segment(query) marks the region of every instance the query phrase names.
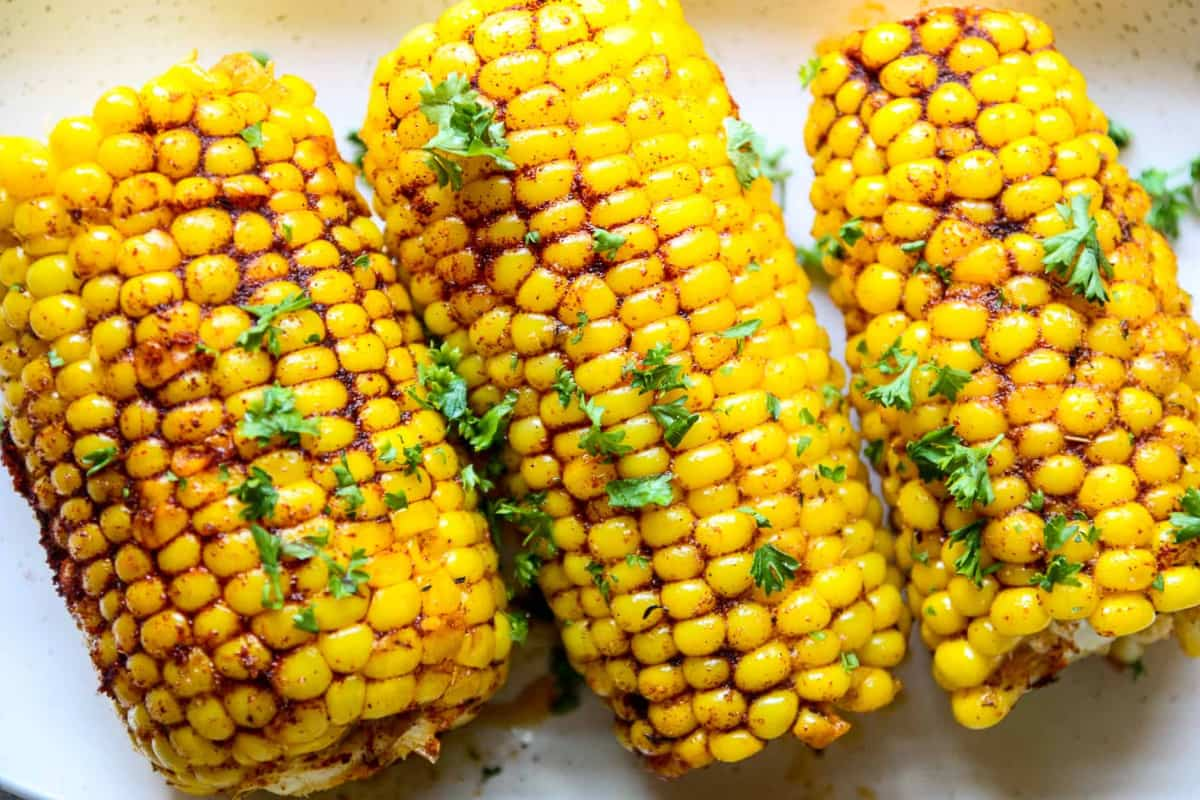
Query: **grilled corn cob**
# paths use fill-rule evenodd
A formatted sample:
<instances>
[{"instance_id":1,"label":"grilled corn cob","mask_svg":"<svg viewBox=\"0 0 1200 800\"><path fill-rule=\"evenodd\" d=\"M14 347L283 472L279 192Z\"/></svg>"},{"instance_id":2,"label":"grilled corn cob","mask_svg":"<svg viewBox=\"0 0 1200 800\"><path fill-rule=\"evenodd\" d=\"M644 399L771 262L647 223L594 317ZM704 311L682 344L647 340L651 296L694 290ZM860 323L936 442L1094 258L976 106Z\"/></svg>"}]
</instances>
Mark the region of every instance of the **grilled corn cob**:
<instances>
[{"instance_id":1,"label":"grilled corn cob","mask_svg":"<svg viewBox=\"0 0 1200 800\"><path fill-rule=\"evenodd\" d=\"M1194 612L1200 602L1200 569L1193 540L1200 531L1196 387L1200 387L1200 353L1188 295L1177 284L1175 258L1163 237L1145 224L1148 196L1119 163L1104 115L1088 98L1083 76L1055 49L1046 24L1021 13L946 9L850 35L821 54L805 136L817 175L811 195L836 301L846 312L853 395L898 528L897 558L908 577L909 601L957 720L969 727L987 727L1001 720L1022 693L1051 678L1071 660L1101 649L1126 662L1139 656L1142 644L1175 630L1186 651L1200 656Z\"/></svg>"},{"instance_id":2,"label":"grilled corn cob","mask_svg":"<svg viewBox=\"0 0 1200 800\"><path fill-rule=\"evenodd\" d=\"M870 494L841 392L845 380L807 298L808 280L798 267L746 126L739 121L722 79L674 0L570 2L467 1L411 32L377 67L361 137L388 248L407 273L427 327L445 342L478 410L509 400L514 408L505 462L514 476L492 498L526 529L540 571L536 578L558 620L569 660L616 712L618 738L662 775L747 758L789 730L812 747L824 747L849 727L834 710L869 711L890 703L899 687L889 671L905 654L905 613L878 502Z\"/></svg>"},{"instance_id":3,"label":"grilled corn cob","mask_svg":"<svg viewBox=\"0 0 1200 800\"><path fill-rule=\"evenodd\" d=\"M406 292L380 248L382 240L305 82L273 72L245 54L228 57L211 70L182 62L138 91L122 87L103 94L90 116L63 120L52 132L49 148L21 139L0 142L1 281L0 368L8 423L3 448L17 488L35 508L55 582L87 638L103 687L123 715L133 742L176 787L196 794L264 788L282 794L306 793L369 774L412 751L436 757L439 732L469 720L505 678L511 638L503 585L475 492L461 485L461 454L445 439L446 421L408 395L426 350Z\"/></svg>"}]
</instances>

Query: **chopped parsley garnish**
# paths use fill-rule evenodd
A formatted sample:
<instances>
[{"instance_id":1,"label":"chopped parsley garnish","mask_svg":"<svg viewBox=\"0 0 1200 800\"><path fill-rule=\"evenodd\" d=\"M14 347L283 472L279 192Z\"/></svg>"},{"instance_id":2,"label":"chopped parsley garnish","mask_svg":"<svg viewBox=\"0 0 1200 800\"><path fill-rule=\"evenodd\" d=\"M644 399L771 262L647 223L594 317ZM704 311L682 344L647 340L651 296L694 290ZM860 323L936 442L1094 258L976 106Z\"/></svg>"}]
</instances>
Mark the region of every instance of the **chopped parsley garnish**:
<instances>
[{"instance_id":1,"label":"chopped parsley garnish","mask_svg":"<svg viewBox=\"0 0 1200 800\"><path fill-rule=\"evenodd\" d=\"M535 246L541 243L541 233L535 230L529 230L524 237L524 242L530 246Z\"/></svg>"},{"instance_id":2,"label":"chopped parsley garnish","mask_svg":"<svg viewBox=\"0 0 1200 800\"><path fill-rule=\"evenodd\" d=\"M523 612L507 611L505 613L509 623L510 631L510 636L513 643L519 646L526 644L529 628L529 616ZM500 768L496 768L497 773Z\"/></svg>"},{"instance_id":3,"label":"chopped parsley garnish","mask_svg":"<svg viewBox=\"0 0 1200 800\"><path fill-rule=\"evenodd\" d=\"M955 561L954 565L957 573L970 579L978 586L982 586L983 578L1001 567L998 562L986 568L982 567L982 533L987 523L986 519L980 518L963 527L950 532L948 536L950 542L964 542L965 550Z\"/></svg>"},{"instance_id":4,"label":"chopped parsley garnish","mask_svg":"<svg viewBox=\"0 0 1200 800\"><path fill-rule=\"evenodd\" d=\"M369 561L365 549L357 548L352 551L349 561L344 567L326 554L321 555L329 571L329 577L328 588L331 595L337 599L349 597L356 594L361 586L370 580L370 575L362 569Z\"/></svg>"},{"instance_id":5,"label":"chopped parsley garnish","mask_svg":"<svg viewBox=\"0 0 1200 800\"><path fill-rule=\"evenodd\" d=\"M95 449L81 457L82 464L87 466L86 476L91 476L98 473L115 461L117 454L117 448L113 446Z\"/></svg>"},{"instance_id":6,"label":"chopped parsley garnish","mask_svg":"<svg viewBox=\"0 0 1200 800\"><path fill-rule=\"evenodd\" d=\"M648 568L650 565L650 559L644 555L637 553L630 553L625 556L624 561L628 566L638 568Z\"/></svg>"},{"instance_id":7,"label":"chopped parsley garnish","mask_svg":"<svg viewBox=\"0 0 1200 800\"><path fill-rule=\"evenodd\" d=\"M664 440L673 447L677 447L692 427L699 419L699 414L693 413L687 410L684 397L677 397L668 403L651 405L650 411L663 430Z\"/></svg>"},{"instance_id":8,"label":"chopped parsley garnish","mask_svg":"<svg viewBox=\"0 0 1200 800\"><path fill-rule=\"evenodd\" d=\"M1151 583L1151 588L1159 592L1164 591L1165 585L1164 576L1159 572Z\"/></svg>"},{"instance_id":9,"label":"chopped parsley garnish","mask_svg":"<svg viewBox=\"0 0 1200 800\"><path fill-rule=\"evenodd\" d=\"M411 446L407 446L403 448L403 455L405 466L405 473L410 475L415 474L422 465L423 461L423 448L419 443Z\"/></svg>"},{"instance_id":10,"label":"chopped parsley garnish","mask_svg":"<svg viewBox=\"0 0 1200 800\"><path fill-rule=\"evenodd\" d=\"M765 544L755 549L750 569L750 574L755 584L767 594L782 590L788 581L793 580L800 565L795 558L771 544Z\"/></svg>"},{"instance_id":11,"label":"chopped parsley garnish","mask_svg":"<svg viewBox=\"0 0 1200 800\"><path fill-rule=\"evenodd\" d=\"M364 269L370 267L370 254L364 253L359 255L353 260L352 264L355 268Z\"/></svg>"},{"instance_id":12,"label":"chopped parsley garnish","mask_svg":"<svg viewBox=\"0 0 1200 800\"><path fill-rule=\"evenodd\" d=\"M1030 510L1036 512L1040 512L1043 508L1045 504L1045 497L1044 493L1040 488L1031 494L1025 505Z\"/></svg>"},{"instance_id":13,"label":"chopped parsley garnish","mask_svg":"<svg viewBox=\"0 0 1200 800\"><path fill-rule=\"evenodd\" d=\"M356 166L361 170L363 167L363 160L367 149L365 143L362 139L359 130L349 130L345 137L350 147L350 155L349 162Z\"/></svg>"},{"instance_id":14,"label":"chopped parsley garnish","mask_svg":"<svg viewBox=\"0 0 1200 800\"><path fill-rule=\"evenodd\" d=\"M340 459L340 464L333 465L332 469L337 485L335 496L340 498L345 502L347 515L353 518L365 502L365 498L355 479L348 465L347 456L343 453Z\"/></svg>"},{"instance_id":15,"label":"chopped parsley garnish","mask_svg":"<svg viewBox=\"0 0 1200 800\"><path fill-rule=\"evenodd\" d=\"M394 463L398 455L394 442L390 439L387 439L379 450L377 456L380 462L386 464Z\"/></svg>"},{"instance_id":16,"label":"chopped parsley garnish","mask_svg":"<svg viewBox=\"0 0 1200 800\"><path fill-rule=\"evenodd\" d=\"M1108 119L1108 136L1119 149L1123 149L1129 145L1132 140L1132 133L1129 128L1112 119Z\"/></svg>"},{"instance_id":17,"label":"chopped parsley garnish","mask_svg":"<svg viewBox=\"0 0 1200 800\"><path fill-rule=\"evenodd\" d=\"M959 393L970 381L972 377L971 373L945 365L931 364L927 365L937 371L936 378L930 390L930 395L941 395L952 401L956 399Z\"/></svg>"},{"instance_id":18,"label":"chopped parsley garnish","mask_svg":"<svg viewBox=\"0 0 1200 800\"><path fill-rule=\"evenodd\" d=\"M926 240L922 239L923 240L916 240L903 243L899 246L900 250L906 253L919 252L925 248L926 244Z\"/></svg>"},{"instance_id":19,"label":"chopped parsley garnish","mask_svg":"<svg viewBox=\"0 0 1200 800\"><path fill-rule=\"evenodd\" d=\"M839 387L830 383L825 383L822 387L822 391L823 407L840 410L843 402L843 397Z\"/></svg>"},{"instance_id":20,"label":"chopped parsley garnish","mask_svg":"<svg viewBox=\"0 0 1200 800\"><path fill-rule=\"evenodd\" d=\"M582 340L586 326L589 322L589 318L586 312L580 311L577 315L576 331L570 338L569 343L573 345L579 344Z\"/></svg>"},{"instance_id":21,"label":"chopped parsley garnish","mask_svg":"<svg viewBox=\"0 0 1200 800\"><path fill-rule=\"evenodd\" d=\"M606 602L611 600L611 585L609 581L605 576L604 566L600 563L595 561L589 561L585 568L590 575L594 584L600 592Z\"/></svg>"},{"instance_id":22,"label":"chopped parsley garnish","mask_svg":"<svg viewBox=\"0 0 1200 800\"><path fill-rule=\"evenodd\" d=\"M420 397L410 388L410 393L422 406L441 412L448 422L455 425L459 433L475 451L487 450L497 441L506 427L505 423L515 408L517 397L515 392L509 391L502 400L494 405L481 417L477 417L467 406L468 387L465 380L454 371L462 357L460 351L445 344L429 350L431 364L419 364L417 371L418 384L425 390L425 397Z\"/></svg>"},{"instance_id":23,"label":"chopped parsley garnish","mask_svg":"<svg viewBox=\"0 0 1200 800\"><path fill-rule=\"evenodd\" d=\"M534 584L541 566L541 559L535 554L526 550L521 550L514 555L514 578L519 585L528 588Z\"/></svg>"},{"instance_id":24,"label":"chopped parsley garnish","mask_svg":"<svg viewBox=\"0 0 1200 800\"><path fill-rule=\"evenodd\" d=\"M558 397L561 407L565 409L570 405L571 401L580 390L575 381L573 373L570 369L565 366L560 366L556 374L552 387L555 391Z\"/></svg>"},{"instance_id":25,"label":"chopped parsley garnish","mask_svg":"<svg viewBox=\"0 0 1200 800\"><path fill-rule=\"evenodd\" d=\"M638 389L640 394L652 392L665 392L689 387L682 366L668 363L667 359L671 354L671 344L663 341L649 350L642 361L642 366L631 369L632 378L631 383L633 387Z\"/></svg>"},{"instance_id":26,"label":"chopped parsley garnish","mask_svg":"<svg viewBox=\"0 0 1200 800\"><path fill-rule=\"evenodd\" d=\"M240 131L239 136L250 146L256 149L262 147L264 142L262 134L262 123L261 121L249 126Z\"/></svg>"},{"instance_id":27,"label":"chopped parsley garnish","mask_svg":"<svg viewBox=\"0 0 1200 800\"><path fill-rule=\"evenodd\" d=\"M850 652L848 653L842 653L840 657L841 664L845 672L851 673L861 665L859 659L855 653Z\"/></svg>"},{"instance_id":28,"label":"chopped parsley garnish","mask_svg":"<svg viewBox=\"0 0 1200 800\"><path fill-rule=\"evenodd\" d=\"M265 66L271 61L271 56L263 50L252 50L248 52L261 66Z\"/></svg>"},{"instance_id":29,"label":"chopped parsley garnish","mask_svg":"<svg viewBox=\"0 0 1200 800\"><path fill-rule=\"evenodd\" d=\"M292 616L293 626L311 634L317 634L319 630L315 615L315 608L311 605L306 605L297 613Z\"/></svg>"},{"instance_id":30,"label":"chopped parsley garnish","mask_svg":"<svg viewBox=\"0 0 1200 800\"><path fill-rule=\"evenodd\" d=\"M867 442L864 448L864 455L871 464L877 468L881 467L884 450L884 439L875 439Z\"/></svg>"},{"instance_id":31,"label":"chopped parsley garnish","mask_svg":"<svg viewBox=\"0 0 1200 800\"><path fill-rule=\"evenodd\" d=\"M593 251L605 259L610 261L614 259L621 246L625 243L626 237L601 228L593 228Z\"/></svg>"},{"instance_id":32,"label":"chopped parsley garnish","mask_svg":"<svg viewBox=\"0 0 1200 800\"><path fill-rule=\"evenodd\" d=\"M1070 562L1062 555L1056 555L1050 560L1044 573L1036 573L1031 577L1030 585L1039 587L1048 592L1052 590L1055 584L1061 584L1071 586L1081 586L1080 581L1074 577L1082 568L1082 564Z\"/></svg>"},{"instance_id":33,"label":"chopped parsley garnish","mask_svg":"<svg viewBox=\"0 0 1200 800\"><path fill-rule=\"evenodd\" d=\"M754 508L747 506L742 506L737 508L738 512L751 516L758 528L768 528L772 527L769 518Z\"/></svg>"},{"instance_id":34,"label":"chopped parsley garnish","mask_svg":"<svg viewBox=\"0 0 1200 800\"><path fill-rule=\"evenodd\" d=\"M729 328L724 330L719 333L720 338L727 339L734 339L737 343L736 352L740 354L743 348L745 339L753 336L762 325L761 319L753 318L734 325Z\"/></svg>"},{"instance_id":35,"label":"chopped parsley garnish","mask_svg":"<svg viewBox=\"0 0 1200 800\"><path fill-rule=\"evenodd\" d=\"M1058 275L1066 281L1067 286L1090 302L1105 304L1109 299L1103 278L1112 276L1112 267L1104 253L1097 236L1097 221L1089 212L1090 197L1085 194L1077 194L1071 198L1069 205L1064 203L1057 204L1056 208L1063 219L1070 223L1068 230L1047 238L1044 243L1045 255L1043 262L1047 273Z\"/></svg>"},{"instance_id":36,"label":"chopped parsley garnish","mask_svg":"<svg viewBox=\"0 0 1200 800\"><path fill-rule=\"evenodd\" d=\"M583 450L593 456L602 457L613 457L627 454L632 448L622 443L625 436L625 431L604 431L601 422L605 408L589 398L581 401L580 406L592 424L580 439L579 444Z\"/></svg>"},{"instance_id":37,"label":"chopped parsley garnish","mask_svg":"<svg viewBox=\"0 0 1200 800\"><path fill-rule=\"evenodd\" d=\"M460 481L465 491L469 491L473 489L477 489L484 492L491 490L494 486L493 481L486 476L479 475L473 464L467 464L460 472Z\"/></svg>"},{"instance_id":38,"label":"chopped parsley garnish","mask_svg":"<svg viewBox=\"0 0 1200 800\"><path fill-rule=\"evenodd\" d=\"M884 375L896 375L889 383L877 385L865 393L866 398L882 406L904 410L911 410L913 403L912 377L919 361L917 354L901 348L899 338L882 354L880 360L873 366Z\"/></svg>"},{"instance_id":39,"label":"chopped parsley garnish","mask_svg":"<svg viewBox=\"0 0 1200 800\"><path fill-rule=\"evenodd\" d=\"M733 117L727 117L724 121L724 128L726 136L726 152L734 169L737 181L743 188L747 188L758 178L762 176L761 162L766 151L765 139L747 122Z\"/></svg>"},{"instance_id":40,"label":"chopped parsley garnish","mask_svg":"<svg viewBox=\"0 0 1200 800\"><path fill-rule=\"evenodd\" d=\"M248 352L259 351L265 338L268 352L275 356L280 355L279 330L273 323L279 316L309 308L312 304L312 300L304 291L291 295L276 304L241 306L242 309L252 314L257 318L256 322L237 337L235 344Z\"/></svg>"},{"instance_id":41,"label":"chopped parsley garnish","mask_svg":"<svg viewBox=\"0 0 1200 800\"><path fill-rule=\"evenodd\" d=\"M782 404L780 398L772 393L768 392L766 398L768 414L772 420L779 420L782 412Z\"/></svg>"},{"instance_id":42,"label":"chopped parsley garnish","mask_svg":"<svg viewBox=\"0 0 1200 800\"><path fill-rule=\"evenodd\" d=\"M1079 526L1072 524L1068 524L1067 518L1061 514L1051 514L1044 522L1043 536L1045 549L1049 551L1058 550L1073 536L1081 532Z\"/></svg>"},{"instance_id":43,"label":"chopped parsley garnish","mask_svg":"<svg viewBox=\"0 0 1200 800\"><path fill-rule=\"evenodd\" d=\"M319 431L316 421L304 418L295 408L295 395L291 390L277 385L273 385L266 388L260 397L249 404L239 425L239 431L244 437L257 439L259 444L268 444L276 435L289 445L298 445L302 434L315 434Z\"/></svg>"},{"instance_id":44,"label":"chopped parsley garnish","mask_svg":"<svg viewBox=\"0 0 1200 800\"><path fill-rule=\"evenodd\" d=\"M281 223L281 225L284 241L290 244L292 242L294 230L293 226L289 222L285 221Z\"/></svg>"},{"instance_id":45,"label":"chopped parsley garnish","mask_svg":"<svg viewBox=\"0 0 1200 800\"><path fill-rule=\"evenodd\" d=\"M513 171L517 167L507 156L508 144L503 123L495 119L495 109L484 105L466 77L457 73L451 73L437 87L428 82L419 89L420 109L426 118L438 127L438 132L423 146L428 155L426 163L435 173L439 186L450 185L455 192L462 188L463 172L461 164L452 157L489 157L501 170Z\"/></svg>"},{"instance_id":46,"label":"chopped parsley garnish","mask_svg":"<svg viewBox=\"0 0 1200 800\"><path fill-rule=\"evenodd\" d=\"M802 435L797 438L797 442L795 452L797 456L801 456L813 442L812 437L807 435Z\"/></svg>"},{"instance_id":47,"label":"chopped parsley garnish","mask_svg":"<svg viewBox=\"0 0 1200 800\"><path fill-rule=\"evenodd\" d=\"M1188 487L1180 499L1181 512L1175 512L1170 515L1169 521L1173 531L1175 542L1181 544L1200 537L1200 491L1193 487Z\"/></svg>"},{"instance_id":48,"label":"chopped parsley garnish","mask_svg":"<svg viewBox=\"0 0 1200 800\"><path fill-rule=\"evenodd\" d=\"M821 60L819 56L814 56L803 63L799 69L799 78L803 87L807 89L815 79L821 70Z\"/></svg>"},{"instance_id":49,"label":"chopped parsley garnish","mask_svg":"<svg viewBox=\"0 0 1200 800\"><path fill-rule=\"evenodd\" d=\"M982 358L986 359L986 355L980 337L975 337L969 340L970 346L974 352Z\"/></svg>"},{"instance_id":50,"label":"chopped parsley garnish","mask_svg":"<svg viewBox=\"0 0 1200 800\"><path fill-rule=\"evenodd\" d=\"M54 349L50 349L47 354L48 362L51 368L58 368L64 366L65 361Z\"/></svg>"},{"instance_id":51,"label":"chopped parsley garnish","mask_svg":"<svg viewBox=\"0 0 1200 800\"><path fill-rule=\"evenodd\" d=\"M824 464L818 464L818 472L821 477L828 479L834 482L840 482L844 481L847 471L846 465L839 465L835 467L831 467Z\"/></svg>"},{"instance_id":52,"label":"chopped parsley garnish","mask_svg":"<svg viewBox=\"0 0 1200 800\"><path fill-rule=\"evenodd\" d=\"M837 238L847 246L852 247L861 239L865 236L862 218L855 217L843 223L839 228Z\"/></svg>"},{"instance_id":53,"label":"chopped parsley garnish","mask_svg":"<svg viewBox=\"0 0 1200 800\"><path fill-rule=\"evenodd\" d=\"M673 498L673 491L671 485L672 473L667 472L659 475L635 478L613 480L608 482L606 489L611 507L639 508L652 504L667 506Z\"/></svg>"},{"instance_id":54,"label":"chopped parsley garnish","mask_svg":"<svg viewBox=\"0 0 1200 800\"><path fill-rule=\"evenodd\" d=\"M1174 239L1179 236L1181 219L1186 215L1200 213L1200 206L1196 199L1196 190L1200 182L1200 157L1196 157L1187 168L1181 168L1170 172L1155 168L1144 170L1137 179L1151 198L1151 207L1146 217L1146 222L1169 238ZM1181 183L1174 182L1172 178L1186 170L1188 177Z\"/></svg>"},{"instance_id":55,"label":"chopped parsley garnish","mask_svg":"<svg viewBox=\"0 0 1200 800\"><path fill-rule=\"evenodd\" d=\"M408 505L408 500L405 492L400 491L385 493L384 498L385 503L388 509L394 511L407 509Z\"/></svg>"},{"instance_id":56,"label":"chopped parsley garnish","mask_svg":"<svg viewBox=\"0 0 1200 800\"><path fill-rule=\"evenodd\" d=\"M270 518L273 514L278 500L278 492L275 488L270 473L257 466L251 466L247 478L240 484L228 490L228 494L233 496L246 506L240 511L241 518L248 521Z\"/></svg>"},{"instance_id":57,"label":"chopped parsley garnish","mask_svg":"<svg viewBox=\"0 0 1200 800\"><path fill-rule=\"evenodd\" d=\"M262 588L261 604L264 608L277 610L282 608L284 598L282 589L280 559L282 540L259 525L251 524L250 530L262 563L263 570L267 577Z\"/></svg>"},{"instance_id":58,"label":"chopped parsley garnish","mask_svg":"<svg viewBox=\"0 0 1200 800\"><path fill-rule=\"evenodd\" d=\"M976 502L986 506L994 501L995 496L987 470L987 463L991 453L1002 440L1004 435L999 435L989 443L974 447L968 447L951 425L931 431L914 442L909 442L906 448L909 455L916 465L923 481L943 479L947 490L954 497L959 508L966 509Z\"/></svg>"}]
</instances>

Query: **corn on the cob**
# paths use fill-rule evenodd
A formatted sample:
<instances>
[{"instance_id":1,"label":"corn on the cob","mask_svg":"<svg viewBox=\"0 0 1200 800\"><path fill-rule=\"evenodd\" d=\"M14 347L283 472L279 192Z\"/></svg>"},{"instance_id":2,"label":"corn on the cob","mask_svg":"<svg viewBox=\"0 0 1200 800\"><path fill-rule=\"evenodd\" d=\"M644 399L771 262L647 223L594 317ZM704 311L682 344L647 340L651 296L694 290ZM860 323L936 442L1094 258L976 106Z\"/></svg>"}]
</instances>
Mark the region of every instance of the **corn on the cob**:
<instances>
[{"instance_id":1,"label":"corn on the cob","mask_svg":"<svg viewBox=\"0 0 1200 800\"><path fill-rule=\"evenodd\" d=\"M17 487L36 509L54 579L90 644L93 660L135 743L172 784L186 791L306 793L368 774L412 751L436 757L439 732L469 720L505 678L511 637L503 584L476 496L458 477L462 456L445 438L445 421L408 395L426 350L407 294L380 248L382 239L306 83L290 75L276 79L249 55L237 55L208 70L180 63L139 91L121 87L103 95L90 116L62 120L46 147L20 139L0 142L1 282L0 369L8 421L3 450Z\"/></svg>"},{"instance_id":2,"label":"corn on the cob","mask_svg":"<svg viewBox=\"0 0 1200 800\"><path fill-rule=\"evenodd\" d=\"M827 335L817 324L779 212L722 79L674 0L468 1L412 32L377 67L362 137L388 247L411 277L411 290L430 330L459 352L472 404L482 410L509 395L515 403L507 462L516 474L500 492L527 499L514 512L532 531L542 563L537 580L559 622L570 661L616 712L618 738L663 775L750 756L789 730L813 747L824 747L848 728L834 710L868 711L890 703L899 687L889 671L905 654L905 618L880 507L869 491L841 393L845 373L829 356Z\"/></svg>"},{"instance_id":3,"label":"corn on the cob","mask_svg":"<svg viewBox=\"0 0 1200 800\"><path fill-rule=\"evenodd\" d=\"M1103 113L1088 99L1083 76L1055 49L1046 24L1026 14L946 9L850 35L821 54L805 136L817 175L811 194L836 300L846 312L853 394L898 527L897 559L908 574L909 603L933 656L934 678L952 694L953 713L967 727L987 727L1003 718L1017 698L1082 654L1105 649L1121 660L1137 659L1141 644L1175 630L1186 651L1199 656L1194 610L1200 603L1200 569L1193 539L1200 531L1196 387L1200 387L1200 353L1188 295L1177 284L1175 258L1162 236L1144 224L1148 196L1120 164Z\"/></svg>"}]
</instances>

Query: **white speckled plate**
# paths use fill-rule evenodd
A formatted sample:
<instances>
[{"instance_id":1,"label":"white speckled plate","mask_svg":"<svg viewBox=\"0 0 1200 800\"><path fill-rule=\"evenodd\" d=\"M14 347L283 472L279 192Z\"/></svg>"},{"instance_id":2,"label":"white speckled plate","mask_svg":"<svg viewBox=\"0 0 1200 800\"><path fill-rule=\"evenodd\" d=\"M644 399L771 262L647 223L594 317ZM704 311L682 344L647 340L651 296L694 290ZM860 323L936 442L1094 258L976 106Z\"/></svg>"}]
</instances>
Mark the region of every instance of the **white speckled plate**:
<instances>
[{"instance_id":1,"label":"white speckled plate","mask_svg":"<svg viewBox=\"0 0 1200 800\"><path fill-rule=\"evenodd\" d=\"M521 690L539 674L547 655L546 635L523 651L501 706L449 737L437 767L413 759L365 783L330 793L327 798L429 800L451 798L658 798L714 800L739 793L826 800L914 797L958 798L1195 797L1200 780L1195 731L1200 712L1200 666L1185 661L1172 644L1158 645L1147 656L1148 675L1135 684L1099 659L1072 668L1064 681L1024 700L1001 727L973 734L952 723L943 694L928 680L928 659L919 643L902 673L909 690L893 708L865 718L821 758L785 738L743 766L712 768L670 784L645 775L611 737L607 712L590 696L574 714L541 720L522 711ZM359 126L372 64L412 26L437 14L442 0L128 0L108 10L89 0L0 0L0 129L9 134L45 135L58 117L87 112L103 88L122 83L139 84L196 48L205 62L238 48L271 52L281 71L298 72L316 84L320 104L341 132ZM0 785L25 796L99 800L173 796L132 749L108 703L94 692L97 684L78 634L52 589L31 514L2 479L0 510L7 531L0 543L0 658ZM1178 165L1200 151L1200 24L1195 0L1024 0L1011 5L1040 14L1056 27L1060 45L1090 79L1092 94L1111 115L1132 127L1137 139L1125 157L1133 167ZM853 4L822 0L683 0L725 72L744 114L774 143L792 147L789 221L794 238L805 238L811 214L805 201L810 171L799 137L807 102L794 73L821 36L917 9L915 2ZM1200 291L1200 226L1192 221L1179 247L1184 287ZM824 298L817 298L821 317L841 346L841 320ZM502 765L502 773L483 782L484 766Z\"/></svg>"}]
</instances>

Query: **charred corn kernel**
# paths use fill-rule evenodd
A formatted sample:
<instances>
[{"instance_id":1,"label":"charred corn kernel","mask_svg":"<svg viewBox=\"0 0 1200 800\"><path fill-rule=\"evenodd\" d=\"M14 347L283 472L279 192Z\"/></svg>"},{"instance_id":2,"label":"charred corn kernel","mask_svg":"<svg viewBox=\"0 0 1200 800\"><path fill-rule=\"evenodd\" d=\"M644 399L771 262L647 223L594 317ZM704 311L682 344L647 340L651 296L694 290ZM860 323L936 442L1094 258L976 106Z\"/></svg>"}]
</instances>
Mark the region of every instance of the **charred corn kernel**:
<instances>
[{"instance_id":1,"label":"charred corn kernel","mask_svg":"<svg viewBox=\"0 0 1200 800\"><path fill-rule=\"evenodd\" d=\"M1193 367L1200 333L1177 281L1177 262L1165 240L1144 222L1150 199L1117 159L1104 116L1086 95L1083 76L1054 48L1050 28L1026 13L944 8L904 22L887 22L826 45L804 136L816 167L814 236L843 235L846 224L864 235L825 260L834 301L845 311L856 408L877 453L883 491L898 526L898 565L906 572L911 610L933 655L933 677L949 692L956 719L973 729L998 723L1027 688L1043 684L1072 659L1088 654L1093 633L1117 641L1093 646L1116 655L1171 629L1158 615L1173 615L1181 644L1195 654L1193 628L1179 625L1200 602L1198 551L1177 539L1172 518L1200 460L1195 430L1200 376ZM1095 222L1097 270L1090 292L1085 260L1057 265L1055 238ZM859 653L876 659L877 635ZM881 157L861 154L867 141Z\"/></svg>"},{"instance_id":2,"label":"charred corn kernel","mask_svg":"<svg viewBox=\"0 0 1200 800\"><path fill-rule=\"evenodd\" d=\"M307 793L366 775L414 749L433 752L439 732L468 720L505 679L512 637L497 560L475 495L460 485L461 456L446 436L446 420L412 403L417 367L427 356L409 295L379 248L383 242L305 82L278 78L247 54L229 56L210 71L185 61L137 92L121 88L105 95L90 116L60 122L47 147L0 138L0 208L16 203L14 215L0 214L0 274L23 289L7 293L0 311L0 343L21 343L0 358L0 377L20 481L50 534L45 539L57 583L88 637L105 689L123 709L134 740L176 787L192 793L249 792ZM266 322L243 307L275 306L293 295L306 301ZM396 455L389 461L371 437L389 435ZM402 451L418 444L420 465L407 471ZM270 553L285 540L312 558ZM396 511L384 496L404 491L409 508Z\"/></svg>"},{"instance_id":3,"label":"charred corn kernel","mask_svg":"<svg viewBox=\"0 0 1200 800\"><path fill-rule=\"evenodd\" d=\"M893 549L858 458L859 443L838 393L845 381L807 299L808 277L797 267L768 181L738 172L728 152L740 125L726 87L674 0L538 3L518 8L466 0L415 33L379 63L361 134L367 146L363 171L375 189L388 249L405 264L413 299L428 329L459 350L471 407L480 415L513 391L517 396L504 457L512 472L490 492L494 499L534 495L547 515L553 549L534 543L542 563L538 581L560 623L569 660L615 710L619 741L671 777L711 762L746 759L787 729L818 747L829 743L848 727L823 705L850 690L841 648L873 652L872 668L890 669L904 656L900 593L883 591ZM441 84L453 71L504 126L506 159L452 157L441 181L424 147L436 130L421 108L421 87ZM860 140L879 143L863 160L884 163L884 144L936 161L932 145L906 133L922 106L905 98L838 135L847 160ZM888 176L858 182L847 169L839 190L867 214L886 213ZM863 294L897 309L904 272L890 261L862 285ZM918 94L936 77L933 60L922 56L891 69L888 84ZM945 170L913 167L913 202L946 194ZM367 625L411 625L407 595L371 608ZM866 711L891 701L896 684L873 676L849 704ZM797 579L764 583L762 557L797 560ZM901 27L870 46L881 60L908 48L911 34ZM657 485L655 501L620 505L622 486Z\"/></svg>"}]
</instances>

